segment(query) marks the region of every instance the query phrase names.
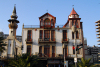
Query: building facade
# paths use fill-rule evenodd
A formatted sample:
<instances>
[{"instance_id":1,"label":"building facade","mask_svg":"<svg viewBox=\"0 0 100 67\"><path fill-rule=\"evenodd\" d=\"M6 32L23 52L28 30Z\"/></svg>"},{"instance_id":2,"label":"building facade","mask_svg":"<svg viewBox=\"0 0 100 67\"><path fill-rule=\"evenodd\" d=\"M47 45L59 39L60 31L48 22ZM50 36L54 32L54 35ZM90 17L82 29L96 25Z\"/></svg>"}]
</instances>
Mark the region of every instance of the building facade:
<instances>
[{"instance_id":1,"label":"building facade","mask_svg":"<svg viewBox=\"0 0 100 67\"><path fill-rule=\"evenodd\" d=\"M72 30L72 26L74 26L75 25L77 29L76 30L76 34L75 36L76 42L75 44L78 45L82 43L83 44L83 48L82 48L78 51L77 52L77 58L79 59L83 57L85 58L85 54L87 54L87 49L86 51L87 44L84 45L84 40L83 31L82 22L80 22L81 18L79 18L79 16L74 9L75 8L73 8L69 16L68 15L68 19L67 23L64 24L66 25L60 26L55 25L56 21L56 17L55 17L52 15L48 13L46 13L40 17L39 16L40 25L36 26L37 25L24 25L23 23L22 32L22 42L23 48L22 53L30 53L30 55L38 55L40 59L45 61L46 62L46 66L49 67L59 67L57 66L62 67L64 64L63 65L64 61L63 60L64 56L64 49L65 47L65 60L69 62L69 64L74 61L75 53L74 38L74 32ZM64 47L63 46L64 44Z\"/></svg>"},{"instance_id":2,"label":"building facade","mask_svg":"<svg viewBox=\"0 0 100 67\"><path fill-rule=\"evenodd\" d=\"M93 47L89 46L87 46L88 55L91 55L93 58L93 62L98 62L100 60L99 56L100 58L100 53L99 55L100 51L100 47L98 47L94 45Z\"/></svg>"}]
</instances>

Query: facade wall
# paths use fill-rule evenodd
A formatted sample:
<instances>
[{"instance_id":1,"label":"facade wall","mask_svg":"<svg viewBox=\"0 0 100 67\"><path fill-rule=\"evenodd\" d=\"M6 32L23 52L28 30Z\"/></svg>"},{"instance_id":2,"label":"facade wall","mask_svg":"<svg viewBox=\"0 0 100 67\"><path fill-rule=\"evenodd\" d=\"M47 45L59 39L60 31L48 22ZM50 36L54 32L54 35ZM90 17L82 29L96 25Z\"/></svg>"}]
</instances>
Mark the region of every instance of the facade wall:
<instances>
[{"instance_id":1,"label":"facade wall","mask_svg":"<svg viewBox=\"0 0 100 67\"><path fill-rule=\"evenodd\" d=\"M31 48L31 54L36 55L34 54L39 53L39 46L41 46L38 42L40 32L39 31L44 29L38 28L37 29L35 32L35 28L30 29L24 28L23 29L23 33L22 42L24 46L23 53L27 53L27 45L31 45L32 50ZM63 54L63 46L61 45L63 45L62 41L63 35L63 31L62 33L63 30L67 30L67 37L69 40L69 42L64 44L67 45L68 45L68 54L72 54L73 56L73 51L74 39L72 39L72 30L69 28L63 28L65 29L60 28L60 30L59 30L55 28L55 30L54 28L55 32L56 44L53 45L57 46L54 48L56 49L55 52L56 50L56 55L61 54ZM28 31L28 30L32 30L32 38L33 44L26 44L26 41L25 41L27 38L28 33L27 35ZM80 40L81 36L79 36L79 39L76 39L76 45L79 45L81 42L80 43L81 39ZM80 49L80 54L79 55L83 54L82 53L82 49ZM43 36L44 36L44 35L43 34ZM42 45L43 45L43 44L42 43ZM45 45L45 44L44 43L44 45ZM49 43L49 45L50 45L50 44Z\"/></svg>"}]
</instances>

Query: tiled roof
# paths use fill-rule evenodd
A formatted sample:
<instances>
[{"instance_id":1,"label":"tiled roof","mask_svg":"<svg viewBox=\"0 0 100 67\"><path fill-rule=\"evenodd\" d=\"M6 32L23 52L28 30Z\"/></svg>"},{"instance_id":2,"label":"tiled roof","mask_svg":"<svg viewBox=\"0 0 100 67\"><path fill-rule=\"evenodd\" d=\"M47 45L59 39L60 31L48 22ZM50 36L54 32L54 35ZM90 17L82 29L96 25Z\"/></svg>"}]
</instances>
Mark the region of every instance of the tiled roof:
<instances>
[{"instance_id":1,"label":"tiled roof","mask_svg":"<svg viewBox=\"0 0 100 67\"><path fill-rule=\"evenodd\" d=\"M75 10L73 9L75 8L73 8L70 14L70 15L77 14Z\"/></svg>"}]
</instances>

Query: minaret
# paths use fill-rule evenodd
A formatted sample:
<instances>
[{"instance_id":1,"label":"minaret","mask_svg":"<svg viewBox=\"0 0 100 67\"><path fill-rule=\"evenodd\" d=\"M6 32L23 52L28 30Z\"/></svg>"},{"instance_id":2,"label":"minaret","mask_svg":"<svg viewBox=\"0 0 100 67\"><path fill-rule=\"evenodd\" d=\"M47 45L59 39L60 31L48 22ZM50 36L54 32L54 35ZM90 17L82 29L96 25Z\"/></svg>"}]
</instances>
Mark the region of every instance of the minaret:
<instances>
[{"instance_id":1,"label":"minaret","mask_svg":"<svg viewBox=\"0 0 100 67\"><path fill-rule=\"evenodd\" d=\"M18 16L16 14L16 8L15 5L12 13L11 17L12 18L7 21L10 22L9 27L9 36L15 36L16 39L16 30L18 26L17 23L19 23L18 19L17 21Z\"/></svg>"}]
</instances>

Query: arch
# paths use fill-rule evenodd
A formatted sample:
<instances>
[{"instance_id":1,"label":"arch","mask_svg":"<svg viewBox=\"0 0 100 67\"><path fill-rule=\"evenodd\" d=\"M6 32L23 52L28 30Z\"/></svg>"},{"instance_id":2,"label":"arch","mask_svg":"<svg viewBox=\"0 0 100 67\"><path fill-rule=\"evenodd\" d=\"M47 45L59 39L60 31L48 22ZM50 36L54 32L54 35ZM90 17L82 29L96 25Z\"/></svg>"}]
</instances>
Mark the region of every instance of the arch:
<instances>
[{"instance_id":1,"label":"arch","mask_svg":"<svg viewBox=\"0 0 100 67\"><path fill-rule=\"evenodd\" d=\"M50 25L50 19L48 18L47 17L44 21L44 25Z\"/></svg>"}]
</instances>

